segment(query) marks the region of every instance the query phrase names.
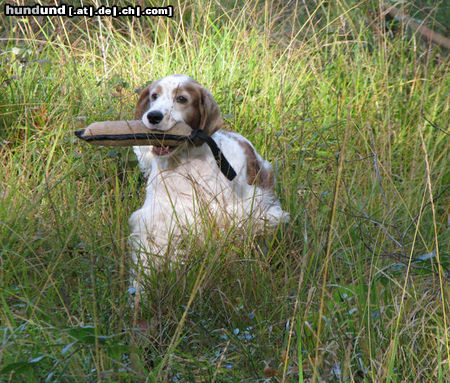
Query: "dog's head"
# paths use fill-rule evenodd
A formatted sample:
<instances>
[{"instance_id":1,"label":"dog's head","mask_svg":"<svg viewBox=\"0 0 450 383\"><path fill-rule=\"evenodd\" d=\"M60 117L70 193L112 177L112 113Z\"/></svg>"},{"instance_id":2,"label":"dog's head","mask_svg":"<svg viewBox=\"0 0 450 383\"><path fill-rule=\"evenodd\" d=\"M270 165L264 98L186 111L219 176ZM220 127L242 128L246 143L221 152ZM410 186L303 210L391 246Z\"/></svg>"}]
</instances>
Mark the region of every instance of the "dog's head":
<instances>
[{"instance_id":1,"label":"dog's head","mask_svg":"<svg viewBox=\"0 0 450 383\"><path fill-rule=\"evenodd\" d=\"M142 119L143 123L150 129L166 132L173 128L178 122L184 122L193 129L202 129L206 134L211 135L223 126L222 116L218 106L210 92L193 79L186 75L171 75L155 81L143 90L137 103L135 110L135 119ZM153 146L153 153L159 156L167 155L173 152L174 147L163 147Z\"/></svg>"}]
</instances>

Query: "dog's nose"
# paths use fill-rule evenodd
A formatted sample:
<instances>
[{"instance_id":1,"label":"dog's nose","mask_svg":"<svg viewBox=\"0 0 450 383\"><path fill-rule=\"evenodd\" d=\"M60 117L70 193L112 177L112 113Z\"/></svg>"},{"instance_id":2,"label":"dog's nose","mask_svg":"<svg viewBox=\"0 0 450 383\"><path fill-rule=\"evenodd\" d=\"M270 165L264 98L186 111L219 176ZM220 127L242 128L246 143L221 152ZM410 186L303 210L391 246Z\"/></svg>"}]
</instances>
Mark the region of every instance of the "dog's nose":
<instances>
[{"instance_id":1,"label":"dog's nose","mask_svg":"<svg viewBox=\"0 0 450 383\"><path fill-rule=\"evenodd\" d=\"M148 113L147 112L147 117L148 121L152 124L157 124L163 119L163 115L161 112L157 111L152 111Z\"/></svg>"}]
</instances>

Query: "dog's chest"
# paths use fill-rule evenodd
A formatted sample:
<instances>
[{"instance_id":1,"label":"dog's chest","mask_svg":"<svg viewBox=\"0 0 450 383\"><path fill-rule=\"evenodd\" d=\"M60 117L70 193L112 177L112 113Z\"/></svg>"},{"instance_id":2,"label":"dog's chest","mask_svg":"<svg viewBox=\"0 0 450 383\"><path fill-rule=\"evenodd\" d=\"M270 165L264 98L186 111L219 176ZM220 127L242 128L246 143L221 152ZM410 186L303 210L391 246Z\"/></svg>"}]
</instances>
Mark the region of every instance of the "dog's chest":
<instances>
[{"instance_id":1,"label":"dog's chest","mask_svg":"<svg viewBox=\"0 0 450 383\"><path fill-rule=\"evenodd\" d=\"M145 205L155 211L169 217L173 212L189 217L193 217L201 210L206 209L211 212L219 210L227 205L232 197L232 192L229 181L218 170L217 165L213 158L205 157L191 159L182 163L175 167L165 167L166 164L157 162L152 170L148 181Z\"/></svg>"}]
</instances>

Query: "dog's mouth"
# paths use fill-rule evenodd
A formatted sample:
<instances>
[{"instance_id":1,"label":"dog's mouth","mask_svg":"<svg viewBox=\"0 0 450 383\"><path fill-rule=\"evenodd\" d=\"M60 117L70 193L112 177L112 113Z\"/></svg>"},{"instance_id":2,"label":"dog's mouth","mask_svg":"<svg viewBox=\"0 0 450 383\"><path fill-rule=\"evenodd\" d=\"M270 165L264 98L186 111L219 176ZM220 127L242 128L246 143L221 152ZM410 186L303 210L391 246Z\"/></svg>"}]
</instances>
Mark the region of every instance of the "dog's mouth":
<instances>
[{"instance_id":1,"label":"dog's mouth","mask_svg":"<svg viewBox=\"0 0 450 383\"><path fill-rule=\"evenodd\" d=\"M158 156L162 156L171 154L175 149L177 147L173 146L153 146L152 149L153 154L157 155Z\"/></svg>"}]
</instances>

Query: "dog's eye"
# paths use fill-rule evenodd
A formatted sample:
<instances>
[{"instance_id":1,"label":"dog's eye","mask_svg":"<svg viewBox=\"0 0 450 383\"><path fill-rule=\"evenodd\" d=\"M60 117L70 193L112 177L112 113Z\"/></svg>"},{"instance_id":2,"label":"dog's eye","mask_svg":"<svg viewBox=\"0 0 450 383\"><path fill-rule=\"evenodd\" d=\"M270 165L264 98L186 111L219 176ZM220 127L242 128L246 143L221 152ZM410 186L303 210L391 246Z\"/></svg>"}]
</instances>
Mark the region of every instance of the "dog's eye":
<instances>
[{"instance_id":1,"label":"dog's eye","mask_svg":"<svg viewBox=\"0 0 450 383\"><path fill-rule=\"evenodd\" d=\"M188 101L186 97L182 96L178 96L176 99L177 102L183 104L187 103Z\"/></svg>"},{"instance_id":2,"label":"dog's eye","mask_svg":"<svg viewBox=\"0 0 450 383\"><path fill-rule=\"evenodd\" d=\"M158 94L157 93L153 93L151 96L151 98L153 101L157 99L158 98Z\"/></svg>"}]
</instances>

